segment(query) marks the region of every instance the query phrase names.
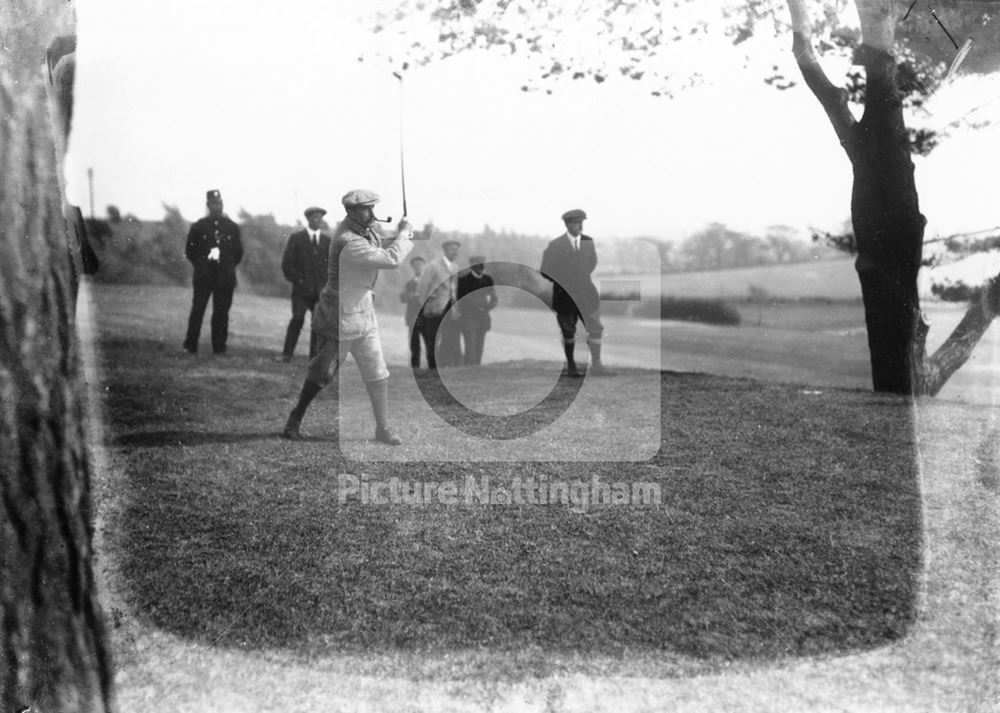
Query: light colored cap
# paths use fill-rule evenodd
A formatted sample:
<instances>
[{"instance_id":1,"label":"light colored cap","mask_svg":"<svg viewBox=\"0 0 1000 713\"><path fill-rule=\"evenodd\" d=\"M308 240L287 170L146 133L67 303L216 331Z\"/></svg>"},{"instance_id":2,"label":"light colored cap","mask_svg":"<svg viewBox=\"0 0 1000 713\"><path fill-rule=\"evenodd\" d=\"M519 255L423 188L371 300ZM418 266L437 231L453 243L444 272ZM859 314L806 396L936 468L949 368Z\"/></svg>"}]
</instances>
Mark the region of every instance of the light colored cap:
<instances>
[{"instance_id":1,"label":"light colored cap","mask_svg":"<svg viewBox=\"0 0 1000 713\"><path fill-rule=\"evenodd\" d=\"M363 189L355 189L345 194L342 198L342 204L346 207L373 205L379 201L380 197L375 193L371 191Z\"/></svg>"}]
</instances>

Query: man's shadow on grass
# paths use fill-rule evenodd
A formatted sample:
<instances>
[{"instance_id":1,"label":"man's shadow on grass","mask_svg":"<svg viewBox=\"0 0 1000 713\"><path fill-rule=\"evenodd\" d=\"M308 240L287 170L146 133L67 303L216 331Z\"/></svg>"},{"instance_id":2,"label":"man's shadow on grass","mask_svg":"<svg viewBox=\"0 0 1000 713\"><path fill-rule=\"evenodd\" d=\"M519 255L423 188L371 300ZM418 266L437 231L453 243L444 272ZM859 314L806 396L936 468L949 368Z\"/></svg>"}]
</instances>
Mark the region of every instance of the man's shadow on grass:
<instances>
[{"instance_id":1,"label":"man's shadow on grass","mask_svg":"<svg viewBox=\"0 0 1000 713\"><path fill-rule=\"evenodd\" d=\"M187 430L159 430L124 434L114 438L112 444L116 446L139 448L152 448L159 447L240 444L280 439L280 431L244 433L226 432L214 432Z\"/></svg>"}]
</instances>

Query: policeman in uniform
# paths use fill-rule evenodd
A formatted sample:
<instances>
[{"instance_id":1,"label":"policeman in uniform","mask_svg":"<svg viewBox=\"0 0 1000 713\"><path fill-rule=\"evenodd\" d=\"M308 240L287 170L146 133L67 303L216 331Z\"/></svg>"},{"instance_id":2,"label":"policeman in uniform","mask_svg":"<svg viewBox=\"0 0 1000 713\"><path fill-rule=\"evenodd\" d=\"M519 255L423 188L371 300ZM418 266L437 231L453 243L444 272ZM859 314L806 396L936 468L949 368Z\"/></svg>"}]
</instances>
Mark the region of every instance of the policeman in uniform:
<instances>
[{"instance_id":1,"label":"policeman in uniform","mask_svg":"<svg viewBox=\"0 0 1000 713\"><path fill-rule=\"evenodd\" d=\"M209 298L212 298L211 337L214 354L225 354L227 347L229 312L237 281L235 269L243 257L239 226L223 214L223 201L219 190L208 190L206 196L206 203L209 214L192 225L187 236L185 255L193 266L193 299L189 317L187 332L183 346L186 351L192 354L197 352L202 322Z\"/></svg>"},{"instance_id":2,"label":"policeman in uniform","mask_svg":"<svg viewBox=\"0 0 1000 713\"><path fill-rule=\"evenodd\" d=\"M601 345L604 328L599 315L600 300L598 291L590 278L598 262L593 239L582 233L583 221L588 217L583 210L575 209L566 212L561 216L567 230L564 234L550 242L544 251L540 270L544 277L553 282L552 308L556 315L563 342L567 365L567 374L572 377L581 377L584 373L578 369L574 358L575 336L577 320L582 321L588 336L588 345L591 355L590 374L597 376L610 376L614 373L604 367L601 360Z\"/></svg>"},{"instance_id":3,"label":"policeman in uniform","mask_svg":"<svg viewBox=\"0 0 1000 713\"><path fill-rule=\"evenodd\" d=\"M287 362L291 361L307 312L312 313L318 300L320 291L326 283L330 237L322 232L323 218L327 211L321 207L312 206L303 211L307 221L307 229L290 234L282 259L282 270L285 277L292 285L291 303L292 317L287 327L281 360ZM310 339L309 357L315 356L315 339Z\"/></svg>"},{"instance_id":4,"label":"policeman in uniform","mask_svg":"<svg viewBox=\"0 0 1000 713\"><path fill-rule=\"evenodd\" d=\"M310 361L298 402L289 415L282 436L288 439L301 439L300 424L311 401L337 375L341 363L349 352L354 357L366 386L376 422L375 441L396 446L402 442L390 429L388 423L388 372L383 356L373 301L373 289L380 270L398 268L412 248L412 227L405 220L400 223L398 236L391 245L383 248L383 238L375 228L374 205L380 199L375 193L365 190L351 190L341 199L347 213L331 242L327 282L321 293L313 316L312 329L316 337L316 354Z\"/></svg>"}]
</instances>

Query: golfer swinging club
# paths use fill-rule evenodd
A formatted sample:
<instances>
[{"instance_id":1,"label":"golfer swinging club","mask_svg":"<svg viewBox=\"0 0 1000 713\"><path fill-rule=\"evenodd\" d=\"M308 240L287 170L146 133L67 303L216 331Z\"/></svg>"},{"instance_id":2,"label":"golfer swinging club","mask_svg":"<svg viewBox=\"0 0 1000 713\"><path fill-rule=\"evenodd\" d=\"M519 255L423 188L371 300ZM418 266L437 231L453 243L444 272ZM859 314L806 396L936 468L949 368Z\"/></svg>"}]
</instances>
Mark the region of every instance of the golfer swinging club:
<instances>
[{"instance_id":1,"label":"golfer swinging club","mask_svg":"<svg viewBox=\"0 0 1000 713\"><path fill-rule=\"evenodd\" d=\"M291 440L301 439L300 424L311 401L338 373L340 365L348 353L353 355L367 389L375 420L375 440L388 445L399 445L402 440L391 432L388 423L388 372L383 355L373 301L373 290L379 270L398 268L412 248L413 227L405 218L400 221L398 238L388 247L383 247L383 237L377 227L373 207L380 197L368 190L351 190L341 200L347 214L331 241L327 282L320 294L312 323L316 339L316 353L309 361L307 374L297 404L290 413L282 435Z\"/></svg>"}]
</instances>

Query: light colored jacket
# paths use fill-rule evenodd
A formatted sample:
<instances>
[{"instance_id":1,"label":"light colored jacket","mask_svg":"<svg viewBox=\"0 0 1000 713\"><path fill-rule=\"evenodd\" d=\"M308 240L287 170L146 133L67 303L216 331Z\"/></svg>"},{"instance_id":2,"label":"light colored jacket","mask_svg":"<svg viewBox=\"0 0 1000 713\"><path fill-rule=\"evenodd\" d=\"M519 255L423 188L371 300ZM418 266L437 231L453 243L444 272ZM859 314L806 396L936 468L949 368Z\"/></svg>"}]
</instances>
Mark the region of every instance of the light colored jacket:
<instances>
[{"instance_id":1,"label":"light colored jacket","mask_svg":"<svg viewBox=\"0 0 1000 713\"><path fill-rule=\"evenodd\" d=\"M418 285L417 291L420 302L423 306L422 315L431 317L440 316L447 310L448 306L457 300L457 273L459 269L457 263L449 263L443 255L427 263Z\"/></svg>"},{"instance_id":2,"label":"light colored jacket","mask_svg":"<svg viewBox=\"0 0 1000 713\"><path fill-rule=\"evenodd\" d=\"M356 339L378 329L373 300L373 290L380 270L397 268L414 246L409 239L388 241L373 229L365 227L346 217L330 244L327 282L320 294L313 318L312 328L322 335L343 340Z\"/></svg>"}]
</instances>

